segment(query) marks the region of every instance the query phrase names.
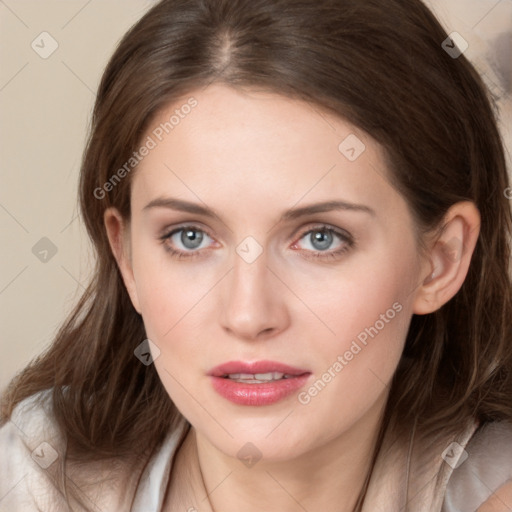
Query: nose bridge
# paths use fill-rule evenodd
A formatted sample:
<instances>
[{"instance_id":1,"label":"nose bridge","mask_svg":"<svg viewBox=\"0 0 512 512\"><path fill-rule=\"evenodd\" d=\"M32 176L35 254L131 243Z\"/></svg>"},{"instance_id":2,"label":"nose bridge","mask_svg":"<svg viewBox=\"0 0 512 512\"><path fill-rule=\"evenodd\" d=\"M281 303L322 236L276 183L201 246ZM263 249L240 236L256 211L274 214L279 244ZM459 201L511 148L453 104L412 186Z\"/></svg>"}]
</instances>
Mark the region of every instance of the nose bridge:
<instances>
[{"instance_id":1,"label":"nose bridge","mask_svg":"<svg viewBox=\"0 0 512 512\"><path fill-rule=\"evenodd\" d=\"M247 246L240 244L234 259L233 270L230 280L229 298L232 307L238 305L239 309L246 308L251 304L253 309L257 306L260 311L264 308L267 301L267 293L270 287L268 281L267 257L262 251L258 255L251 246L247 251ZM240 249L246 250L246 252L240 251Z\"/></svg>"},{"instance_id":2,"label":"nose bridge","mask_svg":"<svg viewBox=\"0 0 512 512\"><path fill-rule=\"evenodd\" d=\"M275 291L275 285L272 281L272 274L267 267L267 255L262 246L253 239L246 239L237 246L231 274L228 279L224 291L222 314L222 322L224 328L241 337L248 338L254 338L264 331L268 332L282 327L284 317L284 307Z\"/></svg>"},{"instance_id":3,"label":"nose bridge","mask_svg":"<svg viewBox=\"0 0 512 512\"><path fill-rule=\"evenodd\" d=\"M259 295L264 287L263 285L268 278L267 260L266 255L261 254L253 260L247 260L237 254L234 261L232 276L232 288L231 293L242 294L241 298L246 295ZM257 297L252 298L257 300Z\"/></svg>"}]
</instances>

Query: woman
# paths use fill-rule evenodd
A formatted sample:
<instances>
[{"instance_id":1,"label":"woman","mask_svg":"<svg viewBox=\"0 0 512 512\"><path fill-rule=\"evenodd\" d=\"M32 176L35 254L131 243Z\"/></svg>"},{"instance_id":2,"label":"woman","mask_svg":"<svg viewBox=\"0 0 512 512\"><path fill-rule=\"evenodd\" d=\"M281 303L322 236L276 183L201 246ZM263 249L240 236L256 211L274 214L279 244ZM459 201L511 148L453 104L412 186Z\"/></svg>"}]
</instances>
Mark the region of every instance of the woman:
<instances>
[{"instance_id":1,"label":"woman","mask_svg":"<svg viewBox=\"0 0 512 512\"><path fill-rule=\"evenodd\" d=\"M125 36L108 65L98 91L91 133L81 169L80 200L83 217L98 254L95 277L49 350L14 379L3 398L2 442L5 450L0 505L7 510L299 511L499 511L512 507L512 381L510 248L511 216L503 150L490 102L479 76L421 1L332 1L164 0L153 7Z\"/></svg>"}]
</instances>

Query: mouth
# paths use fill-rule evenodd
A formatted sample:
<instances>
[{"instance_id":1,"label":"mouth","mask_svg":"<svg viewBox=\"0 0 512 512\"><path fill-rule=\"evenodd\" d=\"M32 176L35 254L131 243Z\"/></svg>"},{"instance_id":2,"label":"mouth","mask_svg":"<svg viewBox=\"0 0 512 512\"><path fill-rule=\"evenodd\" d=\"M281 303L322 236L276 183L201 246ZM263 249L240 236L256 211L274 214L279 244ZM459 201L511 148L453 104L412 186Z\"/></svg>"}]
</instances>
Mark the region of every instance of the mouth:
<instances>
[{"instance_id":1,"label":"mouth","mask_svg":"<svg viewBox=\"0 0 512 512\"><path fill-rule=\"evenodd\" d=\"M244 382L255 380L258 382L266 382L274 380L280 380L286 378L293 378L310 372L307 370L298 368L281 363L272 361L259 361L253 362L231 361L217 366L210 371L209 375L216 377L227 378L234 380L244 380Z\"/></svg>"},{"instance_id":2,"label":"mouth","mask_svg":"<svg viewBox=\"0 0 512 512\"><path fill-rule=\"evenodd\" d=\"M229 401L239 405L269 405L285 398L304 385L311 374L310 371L271 361L259 361L251 363L247 362L232 361L215 367L209 372L214 390Z\"/></svg>"},{"instance_id":3,"label":"mouth","mask_svg":"<svg viewBox=\"0 0 512 512\"><path fill-rule=\"evenodd\" d=\"M280 372L269 372L267 373L248 374L244 373L237 373L222 375L222 378L226 378L231 380L237 382L248 384L259 384L269 382L277 381L285 379L294 378L294 376L289 374L285 374Z\"/></svg>"}]
</instances>

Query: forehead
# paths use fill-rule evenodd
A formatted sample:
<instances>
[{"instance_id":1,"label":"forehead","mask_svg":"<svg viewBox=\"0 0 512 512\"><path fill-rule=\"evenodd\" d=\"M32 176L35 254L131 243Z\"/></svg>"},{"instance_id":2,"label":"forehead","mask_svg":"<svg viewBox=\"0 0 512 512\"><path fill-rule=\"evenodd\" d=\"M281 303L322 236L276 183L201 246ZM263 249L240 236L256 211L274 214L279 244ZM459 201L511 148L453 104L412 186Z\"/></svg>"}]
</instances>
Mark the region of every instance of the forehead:
<instances>
[{"instance_id":1,"label":"forehead","mask_svg":"<svg viewBox=\"0 0 512 512\"><path fill-rule=\"evenodd\" d=\"M318 106L274 93L249 90L240 91L226 86L214 84L203 90L196 91L169 105L154 118L145 136L154 140L154 147L138 166L134 177L132 204L135 208L143 208L143 203L166 194L192 200L201 198L215 206L225 206L226 201L239 207L257 202L266 207L292 205L299 201L310 202L317 200L338 199L370 203L374 206L396 203L397 193L387 182L382 148L369 136L339 117L321 110ZM191 97L196 105L192 108L185 108Z\"/></svg>"}]
</instances>

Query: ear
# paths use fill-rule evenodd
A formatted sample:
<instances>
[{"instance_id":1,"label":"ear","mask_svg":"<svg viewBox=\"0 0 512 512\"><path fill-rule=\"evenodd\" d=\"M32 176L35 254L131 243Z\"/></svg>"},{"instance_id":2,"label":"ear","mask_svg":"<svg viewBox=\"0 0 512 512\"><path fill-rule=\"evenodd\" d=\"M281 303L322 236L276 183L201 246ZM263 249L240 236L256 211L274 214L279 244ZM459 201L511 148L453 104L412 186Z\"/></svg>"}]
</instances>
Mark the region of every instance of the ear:
<instances>
[{"instance_id":1,"label":"ear","mask_svg":"<svg viewBox=\"0 0 512 512\"><path fill-rule=\"evenodd\" d=\"M130 244L130 226L128 221L125 221L119 212L115 207L107 208L104 214L104 222L111 249L121 272L124 283L134 307L139 314L141 313L133 271Z\"/></svg>"},{"instance_id":2,"label":"ear","mask_svg":"<svg viewBox=\"0 0 512 512\"><path fill-rule=\"evenodd\" d=\"M423 275L428 275L417 290L413 306L413 313L421 315L431 313L439 309L457 293L465 280L480 231L480 214L474 203L466 201L457 203L450 208L443 219L443 227L440 234L431 243L422 269Z\"/></svg>"}]
</instances>

